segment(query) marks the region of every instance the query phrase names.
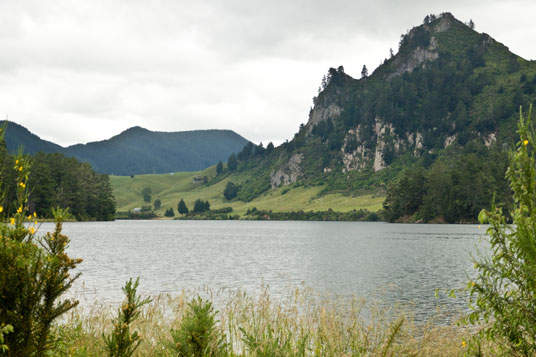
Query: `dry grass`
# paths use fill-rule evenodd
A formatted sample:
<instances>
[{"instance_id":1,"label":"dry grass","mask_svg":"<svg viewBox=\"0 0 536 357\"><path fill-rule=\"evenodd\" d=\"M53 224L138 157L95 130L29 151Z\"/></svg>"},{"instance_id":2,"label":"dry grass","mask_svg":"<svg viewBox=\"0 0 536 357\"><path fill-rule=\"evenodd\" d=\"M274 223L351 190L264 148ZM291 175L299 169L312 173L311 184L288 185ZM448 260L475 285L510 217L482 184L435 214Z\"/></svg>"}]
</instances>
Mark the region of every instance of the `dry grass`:
<instances>
[{"instance_id":1,"label":"dry grass","mask_svg":"<svg viewBox=\"0 0 536 357\"><path fill-rule=\"evenodd\" d=\"M226 337L231 356L438 356L463 356L467 349L461 342L470 338L470 332L454 325L442 326L431 320L425 323L416 324L409 314L397 308L390 311L380 310L360 299L324 298L308 289L296 289L282 299L274 300L266 287L259 296L254 297L242 291L230 292L221 292L212 297L218 310L219 329ZM102 334L110 330L113 310L105 306L94 305L91 309L84 311L79 309L69 314L55 330L57 341L53 355L64 356L104 356ZM178 328L185 313L189 301L198 294L184 292L177 297L159 296L144 310L143 314L133 327L141 333L143 341L136 353L140 356L165 356L170 355L164 344L170 337L170 330Z\"/></svg>"}]
</instances>

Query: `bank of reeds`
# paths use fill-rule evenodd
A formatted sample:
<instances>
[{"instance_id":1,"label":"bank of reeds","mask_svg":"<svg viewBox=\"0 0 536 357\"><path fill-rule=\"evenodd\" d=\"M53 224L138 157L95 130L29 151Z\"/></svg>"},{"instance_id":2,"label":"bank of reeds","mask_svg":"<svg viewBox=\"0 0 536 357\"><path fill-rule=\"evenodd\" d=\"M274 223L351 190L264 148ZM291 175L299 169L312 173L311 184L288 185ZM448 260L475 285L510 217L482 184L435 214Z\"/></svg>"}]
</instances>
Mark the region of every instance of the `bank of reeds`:
<instances>
[{"instance_id":1,"label":"bank of reeds","mask_svg":"<svg viewBox=\"0 0 536 357\"><path fill-rule=\"evenodd\" d=\"M431 320L425 323L415 323L410 314L403 311L386 311L359 299L324 298L307 289L296 289L283 299L275 300L265 288L256 298L241 291L213 297L218 309L214 310L216 323L213 336L220 340L218 355L241 356L446 356L460 356L467 352L464 341L470 338L471 332L454 325L445 326ZM180 356L172 347L171 330L178 331L188 317L189 304L197 294L183 293L177 296L158 296L147 306L131 328L139 333L142 341L135 353L140 356ZM55 344L52 354L62 356L99 356L106 355L105 345L102 336L111 332L113 312L109 307L96 305L84 312L80 309L70 312L54 330Z\"/></svg>"}]
</instances>

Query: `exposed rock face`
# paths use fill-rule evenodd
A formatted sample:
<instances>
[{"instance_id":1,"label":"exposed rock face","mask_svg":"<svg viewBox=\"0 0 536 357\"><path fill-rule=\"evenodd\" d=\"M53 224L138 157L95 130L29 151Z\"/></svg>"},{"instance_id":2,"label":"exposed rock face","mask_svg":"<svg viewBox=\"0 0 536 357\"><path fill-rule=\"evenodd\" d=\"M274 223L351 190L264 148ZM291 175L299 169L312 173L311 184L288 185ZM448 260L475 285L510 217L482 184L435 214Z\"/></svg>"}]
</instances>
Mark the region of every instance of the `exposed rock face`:
<instances>
[{"instance_id":1,"label":"exposed rock face","mask_svg":"<svg viewBox=\"0 0 536 357\"><path fill-rule=\"evenodd\" d=\"M451 145L455 142L456 138L456 136L455 134L451 136L448 136L445 140L444 144L444 148L445 148Z\"/></svg>"},{"instance_id":2,"label":"exposed rock face","mask_svg":"<svg viewBox=\"0 0 536 357\"><path fill-rule=\"evenodd\" d=\"M379 171L386 167L383 157L384 152L386 144L386 136L392 133L394 129L392 123L382 123L381 118L376 118L375 128L376 140L376 146L374 158L373 168L374 172ZM400 147L400 143L395 141L394 146L395 151L398 151Z\"/></svg>"},{"instance_id":3,"label":"exposed rock face","mask_svg":"<svg viewBox=\"0 0 536 357\"><path fill-rule=\"evenodd\" d=\"M404 58L400 57L395 60L396 71L389 76L388 79L397 76L401 75L406 72L411 72L417 67L426 62L431 61L437 59L439 55L437 51L437 42L434 36L430 41L430 45L426 48L417 47L411 54L408 58Z\"/></svg>"},{"instance_id":4,"label":"exposed rock face","mask_svg":"<svg viewBox=\"0 0 536 357\"><path fill-rule=\"evenodd\" d=\"M409 57L400 57L395 60L394 65L398 69L387 78L389 79L395 76L401 75L406 72L412 72L417 67L428 61L432 61L438 58L439 55L437 49L437 39L433 36L431 36L429 47L425 48L418 47L411 53ZM440 17L439 21L432 26L428 27L428 30L433 34L443 32L448 30L456 20L452 15L447 13ZM409 33L410 38L414 36L413 32Z\"/></svg>"},{"instance_id":5,"label":"exposed rock face","mask_svg":"<svg viewBox=\"0 0 536 357\"><path fill-rule=\"evenodd\" d=\"M300 165L303 158L303 153L299 153L292 156L287 163L271 174L271 184L272 190L282 185L288 185L295 182L301 174L301 167Z\"/></svg>"},{"instance_id":6,"label":"exposed rock face","mask_svg":"<svg viewBox=\"0 0 536 357\"><path fill-rule=\"evenodd\" d=\"M374 171L379 171L386 167L384 159L384 151L389 143L396 154L405 150L414 143L413 134L406 133L406 139L398 138L394 133L394 126L390 123L384 123L378 116L375 120L374 134L376 142L374 151L368 149L364 142L360 141L360 126L354 129L349 130L345 138L344 144L341 149L343 156L344 172L362 169L371 164ZM350 140L354 140L358 143L356 149L348 153L347 146ZM422 140L422 136L417 133L417 140ZM420 148L423 143L419 142Z\"/></svg>"},{"instance_id":7,"label":"exposed rock face","mask_svg":"<svg viewBox=\"0 0 536 357\"><path fill-rule=\"evenodd\" d=\"M421 133L416 133L415 142L414 156L419 156L420 154L420 152L423 148L423 138Z\"/></svg>"},{"instance_id":8,"label":"exposed rock face","mask_svg":"<svg viewBox=\"0 0 536 357\"><path fill-rule=\"evenodd\" d=\"M435 25L431 27L432 31L436 33L443 32L449 29L452 25L455 20L451 13L447 13L442 16L441 16L439 20Z\"/></svg>"},{"instance_id":9,"label":"exposed rock face","mask_svg":"<svg viewBox=\"0 0 536 357\"><path fill-rule=\"evenodd\" d=\"M484 142L486 147L491 147L496 141L496 134L494 133L492 133L490 134L484 138Z\"/></svg>"},{"instance_id":10,"label":"exposed rock face","mask_svg":"<svg viewBox=\"0 0 536 357\"><path fill-rule=\"evenodd\" d=\"M316 124L322 121L329 119L334 119L339 117L342 111L341 107L334 103L332 103L327 106L316 105L312 111L309 119L308 123L309 133Z\"/></svg>"},{"instance_id":11,"label":"exposed rock face","mask_svg":"<svg viewBox=\"0 0 536 357\"><path fill-rule=\"evenodd\" d=\"M360 124L357 128L349 130L345 138L344 143L341 149L342 153L342 157L344 166L344 171L346 172L354 170L362 169L366 167L369 154L368 150L365 147L364 143L360 142ZM357 140L358 144L357 148L353 151L347 153L347 145L351 139Z\"/></svg>"}]
</instances>

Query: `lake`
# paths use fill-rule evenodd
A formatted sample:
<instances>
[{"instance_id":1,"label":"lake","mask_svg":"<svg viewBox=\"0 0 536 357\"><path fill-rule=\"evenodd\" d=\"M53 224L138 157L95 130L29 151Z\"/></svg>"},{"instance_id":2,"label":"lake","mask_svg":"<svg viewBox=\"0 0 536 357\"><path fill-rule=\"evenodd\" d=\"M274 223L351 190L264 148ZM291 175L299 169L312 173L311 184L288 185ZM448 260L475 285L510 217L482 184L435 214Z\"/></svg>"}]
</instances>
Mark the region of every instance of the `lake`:
<instances>
[{"instance_id":1,"label":"lake","mask_svg":"<svg viewBox=\"0 0 536 357\"><path fill-rule=\"evenodd\" d=\"M448 311L458 311L468 305L463 298L451 299L442 296L435 298L435 289L445 290L462 287L474 273L471 258L486 228L475 225L436 225L392 224L371 222L221 221L132 221L69 223L64 224L64 233L72 239L68 252L70 256L84 259L78 270L83 274L73 289L84 305L96 300L106 303L119 303L123 297L121 288L129 277L140 277L140 293L149 295L176 294L184 289L209 289L216 291L223 289L243 289L253 294L257 293L263 284L268 285L273 296L284 295L296 286L309 287L320 293L379 299L388 304L412 304L417 319L423 319L433 314L436 306L441 305ZM41 233L52 230L52 223L45 223L39 228Z\"/></svg>"}]
</instances>

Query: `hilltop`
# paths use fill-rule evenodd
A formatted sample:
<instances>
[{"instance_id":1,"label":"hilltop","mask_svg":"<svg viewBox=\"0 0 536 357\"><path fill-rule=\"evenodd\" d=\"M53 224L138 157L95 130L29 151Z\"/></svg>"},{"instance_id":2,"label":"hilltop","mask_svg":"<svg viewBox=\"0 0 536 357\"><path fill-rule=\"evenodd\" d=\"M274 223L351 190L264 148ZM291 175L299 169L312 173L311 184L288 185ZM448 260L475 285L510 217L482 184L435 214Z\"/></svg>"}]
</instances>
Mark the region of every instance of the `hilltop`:
<instances>
[{"instance_id":1,"label":"hilltop","mask_svg":"<svg viewBox=\"0 0 536 357\"><path fill-rule=\"evenodd\" d=\"M475 31L472 25L461 22L449 13L427 16L422 23L401 36L398 50L370 75L365 66L358 80L346 73L343 66L329 69L322 81L318 96L314 98L308 122L301 126L292 139L275 148L247 144L238 155L229 157L227 164L219 174L209 180L207 188L224 181L233 183L238 189L230 202L258 202L282 189L288 194L296 190L315 189L314 199L335 193L349 198L372 192L378 196L387 194L386 210L399 211L388 219L396 220L405 215L411 216L418 212L421 204L428 203L425 221L436 218L452 222L475 219L475 213L490 203L493 192L498 191L498 200L509 195L504 173L507 163L506 152L514 142L516 124L520 106L527 108L536 96L536 63L519 57L489 35ZM448 216L440 210L444 199L454 203ZM400 195L403 184L397 185L405 177L413 190ZM445 193L443 198L428 195L433 190ZM410 207L393 207L401 202L409 202ZM417 216L408 218L412 220L422 219ZM223 187L219 187L221 200ZM403 198L395 200L397 194Z\"/></svg>"}]
</instances>

